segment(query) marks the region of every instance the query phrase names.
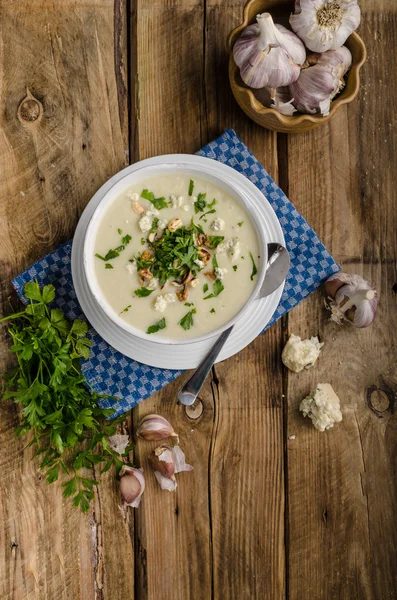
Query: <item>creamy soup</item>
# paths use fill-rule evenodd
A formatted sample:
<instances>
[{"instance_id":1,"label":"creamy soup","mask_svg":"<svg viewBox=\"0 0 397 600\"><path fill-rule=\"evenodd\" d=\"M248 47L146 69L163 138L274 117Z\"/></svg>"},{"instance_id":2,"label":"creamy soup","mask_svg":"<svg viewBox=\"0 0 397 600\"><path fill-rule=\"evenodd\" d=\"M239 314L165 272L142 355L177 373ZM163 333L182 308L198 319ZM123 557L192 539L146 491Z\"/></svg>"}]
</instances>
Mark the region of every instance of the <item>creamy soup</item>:
<instances>
[{"instance_id":1,"label":"creamy soup","mask_svg":"<svg viewBox=\"0 0 397 600\"><path fill-rule=\"evenodd\" d=\"M130 325L155 336L186 338L202 335L221 326L235 316L247 301L255 287L260 259L258 239L255 228L243 206L229 194L209 181L174 173L143 179L123 193L111 204L98 227L95 243L95 273L103 295L116 313Z\"/></svg>"}]
</instances>

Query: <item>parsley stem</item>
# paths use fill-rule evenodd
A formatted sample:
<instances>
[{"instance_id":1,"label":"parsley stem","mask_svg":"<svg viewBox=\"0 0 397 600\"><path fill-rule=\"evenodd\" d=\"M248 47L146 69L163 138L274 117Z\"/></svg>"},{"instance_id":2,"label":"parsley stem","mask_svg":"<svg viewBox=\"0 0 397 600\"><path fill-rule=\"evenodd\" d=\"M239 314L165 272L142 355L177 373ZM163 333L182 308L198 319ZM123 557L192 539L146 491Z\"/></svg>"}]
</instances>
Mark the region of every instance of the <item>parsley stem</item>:
<instances>
[{"instance_id":1,"label":"parsley stem","mask_svg":"<svg viewBox=\"0 0 397 600\"><path fill-rule=\"evenodd\" d=\"M15 313L4 317L0 319L0 323L9 320L21 317L22 316L26 317L25 310L18 313Z\"/></svg>"}]
</instances>

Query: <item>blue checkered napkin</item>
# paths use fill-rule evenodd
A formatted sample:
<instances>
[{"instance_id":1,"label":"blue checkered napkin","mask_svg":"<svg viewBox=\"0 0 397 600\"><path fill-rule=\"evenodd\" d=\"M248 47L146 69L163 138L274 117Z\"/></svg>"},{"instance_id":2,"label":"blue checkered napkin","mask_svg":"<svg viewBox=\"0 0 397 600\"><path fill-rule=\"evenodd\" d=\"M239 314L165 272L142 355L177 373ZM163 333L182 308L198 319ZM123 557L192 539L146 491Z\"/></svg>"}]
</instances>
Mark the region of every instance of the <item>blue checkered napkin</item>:
<instances>
[{"instance_id":1,"label":"blue checkered napkin","mask_svg":"<svg viewBox=\"0 0 397 600\"><path fill-rule=\"evenodd\" d=\"M338 271L339 268L313 231L246 146L242 142L233 130L229 130L199 151L199 155L215 159L234 168L251 180L268 199L280 220L291 259L291 267L280 303L267 328L318 287L323 279ZM87 381L98 392L119 397L120 401L115 404L107 400L102 401L103 406L115 408L118 416L163 387L179 375L181 371L154 368L137 362L124 356L109 345L98 335L94 329L90 328L88 335L93 343L89 360L83 362L82 369ZM25 283L36 278L41 285L51 283L55 286L57 294L55 304L64 311L69 319L84 318L73 288L70 263L72 242L68 242L33 265L13 280L13 285L24 302L23 287Z\"/></svg>"}]
</instances>

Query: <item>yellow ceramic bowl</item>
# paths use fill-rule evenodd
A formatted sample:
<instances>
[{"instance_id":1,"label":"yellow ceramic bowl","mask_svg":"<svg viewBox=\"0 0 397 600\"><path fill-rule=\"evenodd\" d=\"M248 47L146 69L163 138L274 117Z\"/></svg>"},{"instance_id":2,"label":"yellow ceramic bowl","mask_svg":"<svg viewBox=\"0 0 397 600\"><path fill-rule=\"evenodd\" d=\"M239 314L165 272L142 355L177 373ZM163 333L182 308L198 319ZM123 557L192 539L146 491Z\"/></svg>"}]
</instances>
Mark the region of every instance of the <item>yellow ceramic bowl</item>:
<instances>
[{"instance_id":1,"label":"yellow ceramic bowl","mask_svg":"<svg viewBox=\"0 0 397 600\"><path fill-rule=\"evenodd\" d=\"M255 22L256 15L268 11L273 17L275 22L287 26L289 17L293 10L294 4L293 0L248 0L244 8L242 23L231 32L228 37L228 47L230 52L229 67L229 78L233 94L243 111L254 121L265 128L279 132L294 133L308 131L325 123L330 120L340 106L351 102L357 96L360 85L359 71L366 59L366 49L362 38L355 32L349 37L345 44L349 49L352 55L352 65L346 79L346 86L332 103L330 112L328 116L301 114L290 116L283 115L274 109L266 107L256 98L253 91L245 85L240 76L239 69L234 61L232 49L235 42L245 27Z\"/></svg>"}]
</instances>

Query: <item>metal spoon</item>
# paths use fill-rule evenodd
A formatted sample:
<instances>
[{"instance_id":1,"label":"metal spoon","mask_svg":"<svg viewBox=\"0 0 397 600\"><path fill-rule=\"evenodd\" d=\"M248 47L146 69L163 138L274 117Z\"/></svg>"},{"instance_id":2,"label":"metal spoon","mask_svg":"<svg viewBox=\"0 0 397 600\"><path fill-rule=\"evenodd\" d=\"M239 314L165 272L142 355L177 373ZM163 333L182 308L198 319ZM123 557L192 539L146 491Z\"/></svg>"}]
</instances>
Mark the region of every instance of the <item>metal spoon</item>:
<instances>
[{"instance_id":1,"label":"metal spoon","mask_svg":"<svg viewBox=\"0 0 397 600\"><path fill-rule=\"evenodd\" d=\"M194 404L197 396L208 374L226 341L233 329L233 325L223 332L219 337L209 352L197 368L178 393L177 397L179 402L187 406ZM289 256L287 250L279 244L275 243L270 243L267 248L268 250L268 259L265 279L258 295L258 299L268 296L276 290L282 283L285 279L288 273L290 262Z\"/></svg>"}]
</instances>

